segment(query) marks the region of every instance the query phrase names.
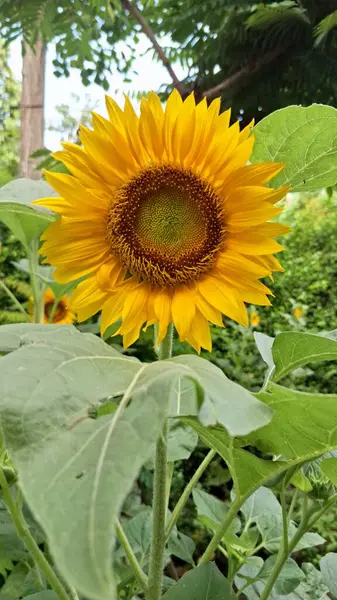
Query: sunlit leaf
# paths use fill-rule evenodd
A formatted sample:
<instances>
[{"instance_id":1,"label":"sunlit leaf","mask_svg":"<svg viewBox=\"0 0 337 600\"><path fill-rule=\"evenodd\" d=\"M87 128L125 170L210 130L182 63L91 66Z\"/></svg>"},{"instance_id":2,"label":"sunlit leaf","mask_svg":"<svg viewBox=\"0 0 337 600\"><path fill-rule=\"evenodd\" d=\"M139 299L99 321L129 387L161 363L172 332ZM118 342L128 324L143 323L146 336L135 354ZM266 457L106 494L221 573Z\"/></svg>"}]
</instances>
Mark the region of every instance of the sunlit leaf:
<instances>
[{"instance_id":1,"label":"sunlit leaf","mask_svg":"<svg viewBox=\"0 0 337 600\"><path fill-rule=\"evenodd\" d=\"M276 111L261 120L254 128L255 142L252 158L252 162L274 161L284 163L286 168L272 181L273 188L282 185L290 185L293 191L311 191L335 185L337 181L337 110L329 106L315 104L309 107L289 106Z\"/></svg>"},{"instance_id":2,"label":"sunlit leaf","mask_svg":"<svg viewBox=\"0 0 337 600\"><path fill-rule=\"evenodd\" d=\"M31 202L36 199L47 196L53 196L57 195L47 183L43 181L35 181L28 179L15 179L0 189L0 220L11 229L14 235L18 238L28 251L32 240L38 240L48 225L55 221L56 216L48 211L30 207Z\"/></svg>"},{"instance_id":3,"label":"sunlit leaf","mask_svg":"<svg viewBox=\"0 0 337 600\"><path fill-rule=\"evenodd\" d=\"M270 421L272 417L272 411L259 403L246 389L228 379L220 369L208 361L192 355L177 356L171 361L189 366L198 375L197 379L205 390L204 399L200 412L199 417L201 421L204 425L214 425L219 423L225 427L230 435L244 435L249 432L262 426Z\"/></svg>"},{"instance_id":4,"label":"sunlit leaf","mask_svg":"<svg viewBox=\"0 0 337 600\"><path fill-rule=\"evenodd\" d=\"M272 348L273 358L276 366L273 375L274 382L286 376L289 372L307 364L328 360L337 360L337 341L330 338L312 334L300 332L287 332L276 335Z\"/></svg>"},{"instance_id":5,"label":"sunlit leaf","mask_svg":"<svg viewBox=\"0 0 337 600\"><path fill-rule=\"evenodd\" d=\"M332 457L330 458L326 458L321 461L320 466L320 467L322 471L336 487L337 485L337 459L336 457Z\"/></svg>"}]
</instances>

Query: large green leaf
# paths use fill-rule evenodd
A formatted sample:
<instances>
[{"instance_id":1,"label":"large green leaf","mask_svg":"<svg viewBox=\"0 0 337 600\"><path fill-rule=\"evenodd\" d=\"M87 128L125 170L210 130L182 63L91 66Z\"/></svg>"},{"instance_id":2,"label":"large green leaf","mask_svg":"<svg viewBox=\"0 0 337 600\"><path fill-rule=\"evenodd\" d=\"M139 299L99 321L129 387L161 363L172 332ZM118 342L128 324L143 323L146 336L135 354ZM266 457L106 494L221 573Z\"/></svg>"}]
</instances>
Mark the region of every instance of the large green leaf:
<instances>
[{"instance_id":1,"label":"large green leaf","mask_svg":"<svg viewBox=\"0 0 337 600\"><path fill-rule=\"evenodd\" d=\"M256 138L252 158L252 162L274 161L284 163L286 168L271 182L275 187L286 184L291 186L293 191L310 191L335 185L337 181L337 110L333 107L321 105L313 105L308 107L292 106L278 110L261 120L253 130Z\"/></svg>"},{"instance_id":2,"label":"large green leaf","mask_svg":"<svg viewBox=\"0 0 337 600\"><path fill-rule=\"evenodd\" d=\"M0 192L0 202L13 203L18 203L24 205L28 205L35 200L44 197L58 196L57 192L44 180L34 180L27 178L19 178L11 181L7 184L1 187ZM48 211L44 210L44 214Z\"/></svg>"},{"instance_id":3,"label":"large green leaf","mask_svg":"<svg viewBox=\"0 0 337 600\"><path fill-rule=\"evenodd\" d=\"M46 327L30 337L24 346L1 359L1 418L7 447L18 470L23 491L34 514L45 530L54 559L65 578L87 596L104 600L114 598L114 585L111 576L111 551L113 540L114 522L122 503L142 465L151 454L162 424L167 413L171 390L177 378L185 373L193 375L190 369L182 365L166 362L141 365L139 361L121 355L95 336L76 333L74 328L59 328L56 336ZM123 394L129 388L134 390L132 404L121 414L117 411L94 420L87 417L89 409L111 397Z\"/></svg>"},{"instance_id":4,"label":"large green leaf","mask_svg":"<svg viewBox=\"0 0 337 600\"><path fill-rule=\"evenodd\" d=\"M261 459L248 451L234 445L231 439L225 430L219 427L204 427L196 418L190 417L182 417L181 420L195 429L201 439L208 447L212 448L218 452L226 462L230 471L234 484L237 498L241 501L247 497L256 489L267 482L272 478L288 468L288 466L285 462L268 460Z\"/></svg>"},{"instance_id":5,"label":"large green leaf","mask_svg":"<svg viewBox=\"0 0 337 600\"><path fill-rule=\"evenodd\" d=\"M44 181L35 181L28 179L15 179L0 189L0 220L7 225L28 251L30 245L33 240L38 240L48 225L55 221L56 216L48 211L35 208L29 206L33 200L47 196L56 196L55 191Z\"/></svg>"},{"instance_id":6,"label":"large green leaf","mask_svg":"<svg viewBox=\"0 0 337 600\"><path fill-rule=\"evenodd\" d=\"M188 572L180 579L178 583L171 587L164 595L164 600L232 600L234 596L231 591L230 585L225 577L221 573L214 563L210 562L202 565Z\"/></svg>"},{"instance_id":7,"label":"large green leaf","mask_svg":"<svg viewBox=\"0 0 337 600\"><path fill-rule=\"evenodd\" d=\"M78 336L79 332L73 325L45 325L26 323L21 324L16 324L4 325L0 327L0 352L4 353L13 351L24 345L38 342L40 343L46 341L50 343L52 338L56 341L61 340L66 341L71 336Z\"/></svg>"},{"instance_id":8,"label":"large green leaf","mask_svg":"<svg viewBox=\"0 0 337 600\"><path fill-rule=\"evenodd\" d=\"M244 388L228 379L220 369L208 361L199 357L190 355L176 357L170 360L173 362L185 365L192 369L198 375L197 380L205 391L204 398L199 415L201 422L207 426L219 423L225 427L230 435L243 435L261 427L272 419L272 411L258 401Z\"/></svg>"},{"instance_id":9,"label":"large green leaf","mask_svg":"<svg viewBox=\"0 0 337 600\"><path fill-rule=\"evenodd\" d=\"M288 389L274 383L270 383L267 391L261 391L257 395L262 401L274 408L274 418L270 424L247 436L248 440L264 452L282 456L291 461L304 461L312 459L337 448L337 431L335 426L337 421L337 395L311 394Z\"/></svg>"},{"instance_id":10,"label":"large green leaf","mask_svg":"<svg viewBox=\"0 0 337 600\"><path fill-rule=\"evenodd\" d=\"M328 360L337 360L337 341L328 337L306 333L298 332L287 332L276 335L272 348L272 352L275 365L275 370L273 374L274 381L277 381L284 377L293 370L306 364Z\"/></svg>"},{"instance_id":11,"label":"large green leaf","mask_svg":"<svg viewBox=\"0 0 337 600\"><path fill-rule=\"evenodd\" d=\"M320 562L320 567L324 583L326 584L333 596L337 598L337 553L330 552L323 557Z\"/></svg>"},{"instance_id":12,"label":"large green leaf","mask_svg":"<svg viewBox=\"0 0 337 600\"><path fill-rule=\"evenodd\" d=\"M123 502L144 462L152 455L154 445L176 390L177 381L184 376L197 383L203 395L207 379L199 375L205 361L199 359L191 365L178 360L142 364L136 360L122 355L91 334L81 334L72 327L31 326L16 329L7 327L4 331L4 345L19 348L1 359L0 366L1 420L7 448L18 470L22 487L28 503L37 519L44 528L53 557L62 575L85 596L100 600L111 600L114 596L114 584L111 572L111 554L114 532L114 523ZM122 412L118 410L92 420L93 409L114 397L119 397L127 392L132 398L131 406ZM259 409L264 406L253 398L251 403ZM210 394L220 394L214 383ZM0 345L3 331L0 327Z\"/></svg>"}]
</instances>

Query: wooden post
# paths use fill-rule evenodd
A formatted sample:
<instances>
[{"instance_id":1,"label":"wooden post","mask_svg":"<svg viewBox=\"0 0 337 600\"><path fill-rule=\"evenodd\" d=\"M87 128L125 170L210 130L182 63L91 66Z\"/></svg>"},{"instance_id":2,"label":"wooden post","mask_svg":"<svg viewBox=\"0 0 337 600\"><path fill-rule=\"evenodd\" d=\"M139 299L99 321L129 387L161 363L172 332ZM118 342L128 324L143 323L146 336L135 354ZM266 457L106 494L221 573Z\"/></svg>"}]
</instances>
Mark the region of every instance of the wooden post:
<instances>
[{"instance_id":1,"label":"wooden post","mask_svg":"<svg viewBox=\"0 0 337 600\"><path fill-rule=\"evenodd\" d=\"M39 38L33 50L24 42L24 49L22 75L21 112L20 137L20 176L35 179L41 179L41 172L34 170L39 159L33 159L29 157L37 150L42 148L44 144L44 87L45 65L45 47L41 38Z\"/></svg>"}]
</instances>

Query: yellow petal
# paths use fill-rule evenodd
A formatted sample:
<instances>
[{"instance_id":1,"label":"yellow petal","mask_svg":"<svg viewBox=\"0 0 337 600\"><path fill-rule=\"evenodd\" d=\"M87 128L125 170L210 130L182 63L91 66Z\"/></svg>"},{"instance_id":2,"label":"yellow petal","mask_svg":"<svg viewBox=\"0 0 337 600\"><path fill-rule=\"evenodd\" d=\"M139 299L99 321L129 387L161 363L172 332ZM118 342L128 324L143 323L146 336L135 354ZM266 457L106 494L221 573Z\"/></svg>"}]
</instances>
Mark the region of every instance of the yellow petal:
<instances>
[{"instance_id":1,"label":"yellow petal","mask_svg":"<svg viewBox=\"0 0 337 600\"><path fill-rule=\"evenodd\" d=\"M245 326L248 326L248 318L246 310L242 302L238 298L237 294L233 288L229 285L220 280L215 277L205 277L205 279L199 282L199 288L200 292L205 299L218 310L232 319Z\"/></svg>"},{"instance_id":2,"label":"yellow petal","mask_svg":"<svg viewBox=\"0 0 337 600\"><path fill-rule=\"evenodd\" d=\"M174 324L182 341L184 340L195 314L195 301L196 291L189 288L185 285L181 285L175 290L172 302L172 316Z\"/></svg>"},{"instance_id":3,"label":"yellow petal","mask_svg":"<svg viewBox=\"0 0 337 600\"><path fill-rule=\"evenodd\" d=\"M122 327L123 334L128 332L137 327L141 319L141 326L147 318L146 317L146 307L148 298L150 291L149 284L141 283L128 293L125 300L122 315L123 322ZM144 312L145 314L145 318L143 318Z\"/></svg>"},{"instance_id":4,"label":"yellow petal","mask_svg":"<svg viewBox=\"0 0 337 600\"><path fill-rule=\"evenodd\" d=\"M207 320L199 310L196 310L196 312L190 328L193 338L197 341L200 346L211 352L212 348L212 343L209 324Z\"/></svg>"},{"instance_id":5,"label":"yellow petal","mask_svg":"<svg viewBox=\"0 0 337 600\"><path fill-rule=\"evenodd\" d=\"M154 303L154 311L158 321L158 334L156 344L159 344L164 338L166 334L168 327L172 320L171 303L172 305L172 293L168 290L162 290L155 296Z\"/></svg>"},{"instance_id":6,"label":"yellow petal","mask_svg":"<svg viewBox=\"0 0 337 600\"><path fill-rule=\"evenodd\" d=\"M220 327L223 327L223 324L221 312L215 308L210 304L206 300L199 292L195 298L196 306L201 314L209 321Z\"/></svg>"},{"instance_id":7,"label":"yellow petal","mask_svg":"<svg viewBox=\"0 0 337 600\"><path fill-rule=\"evenodd\" d=\"M80 322L85 320L100 311L108 298L108 294L99 287L95 273L85 280L79 283L72 295L71 300L73 309L77 315L77 317Z\"/></svg>"}]
</instances>

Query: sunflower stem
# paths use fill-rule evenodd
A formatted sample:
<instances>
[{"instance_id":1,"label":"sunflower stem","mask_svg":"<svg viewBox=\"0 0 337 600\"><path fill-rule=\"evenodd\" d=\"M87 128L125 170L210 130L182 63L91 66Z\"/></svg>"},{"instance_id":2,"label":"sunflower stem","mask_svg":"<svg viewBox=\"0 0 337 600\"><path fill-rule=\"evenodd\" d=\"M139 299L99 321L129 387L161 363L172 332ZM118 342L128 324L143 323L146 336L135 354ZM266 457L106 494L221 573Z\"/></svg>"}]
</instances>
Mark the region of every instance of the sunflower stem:
<instances>
[{"instance_id":1,"label":"sunflower stem","mask_svg":"<svg viewBox=\"0 0 337 600\"><path fill-rule=\"evenodd\" d=\"M164 559L166 514L167 498L167 450L168 422L166 421L163 428L156 445L153 498L152 535L147 596L147 600L160 600L162 589ZM173 327L171 324L164 339L159 346L158 351L158 356L159 360L164 360L170 358L172 353Z\"/></svg>"},{"instance_id":2,"label":"sunflower stem","mask_svg":"<svg viewBox=\"0 0 337 600\"><path fill-rule=\"evenodd\" d=\"M39 282L38 273L39 259L38 254L39 244L39 240L33 240L29 249L28 258L30 275L33 297L34 304L34 308L33 319L35 323L43 323L44 310L43 289Z\"/></svg>"}]
</instances>

